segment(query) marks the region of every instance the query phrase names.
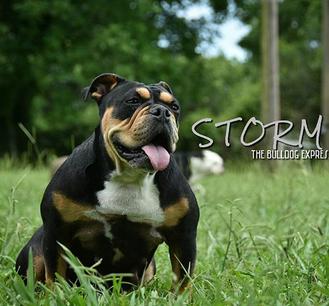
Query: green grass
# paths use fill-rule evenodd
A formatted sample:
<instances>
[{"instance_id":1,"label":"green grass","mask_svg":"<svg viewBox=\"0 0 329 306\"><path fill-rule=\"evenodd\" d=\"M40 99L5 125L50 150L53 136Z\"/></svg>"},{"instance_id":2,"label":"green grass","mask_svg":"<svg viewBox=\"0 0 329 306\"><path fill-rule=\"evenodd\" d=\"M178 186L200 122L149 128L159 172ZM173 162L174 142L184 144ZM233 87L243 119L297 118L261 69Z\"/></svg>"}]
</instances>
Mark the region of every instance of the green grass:
<instances>
[{"instance_id":1,"label":"green grass","mask_svg":"<svg viewBox=\"0 0 329 306\"><path fill-rule=\"evenodd\" d=\"M198 194L201 215L198 234L198 256L195 274L192 283L192 295L186 294L178 297L170 292L171 271L166 245L161 245L156 255L158 272L154 281L149 285L127 294L120 293L120 278L112 294L104 287L104 281L89 268L83 269L71 255L68 258L79 274L82 286L70 286L61 279L51 291L43 285L30 282L25 287L13 270L15 258L20 249L40 223L39 207L43 191L49 179L48 169L31 170L27 168L0 170L0 304L47 305L180 305L184 304L207 305L229 305L233 304L254 305L329 305L329 226L328 222L329 206L329 174L327 169L318 168L314 170L301 166L286 167L284 162L281 169L275 173L271 173L259 166L244 168L227 169L226 173L219 177L209 177L203 180L204 191Z\"/></svg>"}]
</instances>

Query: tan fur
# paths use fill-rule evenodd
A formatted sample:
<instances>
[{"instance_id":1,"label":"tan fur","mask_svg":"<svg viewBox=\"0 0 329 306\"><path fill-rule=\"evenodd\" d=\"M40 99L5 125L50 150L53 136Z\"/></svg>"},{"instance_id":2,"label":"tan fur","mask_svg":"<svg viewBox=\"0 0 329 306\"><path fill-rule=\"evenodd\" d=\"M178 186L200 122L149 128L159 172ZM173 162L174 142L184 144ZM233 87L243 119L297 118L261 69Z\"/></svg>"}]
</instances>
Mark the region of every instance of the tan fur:
<instances>
[{"instance_id":1,"label":"tan fur","mask_svg":"<svg viewBox=\"0 0 329 306\"><path fill-rule=\"evenodd\" d=\"M136 91L139 95L142 98L146 100L150 99L151 97L150 91L146 88L144 87L140 87L136 89Z\"/></svg>"},{"instance_id":2,"label":"tan fur","mask_svg":"<svg viewBox=\"0 0 329 306\"><path fill-rule=\"evenodd\" d=\"M59 255L58 259L57 260L57 267L56 272L64 278L66 277L67 265L67 263L62 256L63 255Z\"/></svg>"},{"instance_id":3,"label":"tan fur","mask_svg":"<svg viewBox=\"0 0 329 306\"><path fill-rule=\"evenodd\" d=\"M163 102L168 104L172 103L174 99L172 95L167 92L163 91L161 93L160 91L159 99Z\"/></svg>"},{"instance_id":4,"label":"tan fur","mask_svg":"<svg viewBox=\"0 0 329 306\"><path fill-rule=\"evenodd\" d=\"M108 153L115 162L118 170L122 168L122 164L127 162L117 153L115 148L112 142L112 136L115 134L123 145L132 148L137 147L140 143L141 139L139 134L144 127L145 129L145 115L149 108L150 107L144 107L136 111L131 118L122 121L118 119L112 117L113 110L111 106L105 112L103 116L101 126L106 148Z\"/></svg>"},{"instance_id":5,"label":"tan fur","mask_svg":"<svg viewBox=\"0 0 329 306\"><path fill-rule=\"evenodd\" d=\"M109 107L105 112L102 119L101 123L102 131L106 149L109 155L115 163L117 169L121 169L123 163L125 162L119 155L116 151L111 138L113 134L117 131L119 131L124 128L127 124L128 120L124 120L122 121L118 119L112 117L113 109L112 107Z\"/></svg>"},{"instance_id":6,"label":"tan fur","mask_svg":"<svg viewBox=\"0 0 329 306\"><path fill-rule=\"evenodd\" d=\"M149 108L150 107L145 107L140 110L135 112L131 118L126 124L121 126L121 128L117 130L117 135L120 140L121 143L126 146L130 148L135 148L139 146L143 137L143 131L146 129L147 125L147 120L146 118L148 113L147 112Z\"/></svg>"},{"instance_id":7,"label":"tan fur","mask_svg":"<svg viewBox=\"0 0 329 306\"><path fill-rule=\"evenodd\" d=\"M155 274L155 265L154 258L149 264L147 268L144 271L142 279L143 281L143 285L149 283L153 278Z\"/></svg>"},{"instance_id":8,"label":"tan fur","mask_svg":"<svg viewBox=\"0 0 329 306\"><path fill-rule=\"evenodd\" d=\"M63 255L59 255L57 259L57 263L56 272L64 278L66 277L67 265L67 263L62 256ZM54 280L53 276L51 276L47 268L47 265L44 265L44 269L45 273L44 272L45 277L42 279L45 279L45 282L48 287L52 287L54 282Z\"/></svg>"},{"instance_id":9,"label":"tan fur","mask_svg":"<svg viewBox=\"0 0 329 306\"><path fill-rule=\"evenodd\" d=\"M180 258L179 253L180 248L173 246L171 246L170 253L170 259L172 267L172 270L174 274L174 278L172 284L171 291L176 292L178 288L178 293L183 293L190 285L190 280L185 275L181 262L177 259ZM190 272L192 271L187 271Z\"/></svg>"},{"instance_id":10,"label":"tan fur","mask_svg":"<svg viewBox=\"0 0 329 306\"><path fill-rule=\"evenodd\" d=\"M100 100L101 99L103 95L97 92L93 92L91 95L91 97L97 100Z\"/></svg>"},{"instance_id":11,"label":"tan fur","mask_svg":"<svg viewBox=\"0 0 329 306\"><path fill-rule=\"evenodd\" d=\"M179 288L178 292L181 294L187 290L191 288L191 283L188 281L183 281L183 282ZM190 294L192 293L191 291Z\"/></svg>"},{"instance_id":12,"label":"tan fur","mask_svg":"<svg viewBox=\"0 0 329 306\"><path fill-rule=\"evenodd\" d=\"M173 274L174 272L174 277L172 287L175 287L181 278L182 274L181 273L181 265L177 258L179 258L178 255L179 257L178 250L180 249L173 247L175 246L171 246L170 251L169 249L170 254L170 258Z\"/></svg>"},{"instance_id":13,"label":"tan fur","mask_svg":"<svg viewBox=\"0 0 329 306\"><path fill-rule=\"evenodd\" d=\"M110 86L110 90L112 90L118 83L116 79L115 82Z\"/></svg>"},{"instance_id":14,"label":"tan fur","mask_svg":"<svg viewBox=\"0 0 329 306\"><path fill-rule=\"evenodd\" d=\"M45 282L48 287L52 287L54 280L54 279L50 274L47 268L47 265L45 265Z\"/></svg>"},{"instance_id":15,"label":"tan fur","mask_svg":"<svg viewBox=\"0 0 329 306\"><path fill-rule=\"evenodd\" d=\"M165 215L165 219L164 226L169 227L171 227L177 225L180 220L185 216L189 209L188 202L187 198L183 197L176 203L168 207L164 210Z\"/></svg>"},{"instance_id":16,"label":"tan fur","mask_svg":"<svg viewBox=\"0 0 329 306\"><path fill-rule=\"evenodd\" d=\"M110 130L116 126L120 125L123 121L120 120L112 117L113 109L113 107L108 107L110 108L107 108L102 118L101 124L102 130L104 137L107 135Z\"/></svg>"},{"instance_id":17,"label":"tan fur","mask_svg":"<svg viewBox=\"0 0 329 306\"><path fill-rule=\"evenodd\" d=\"M35 255L33 259L35 273L36 275L36 280L41 282L45 281L45 270L44 259L42 255Z\"/></svg>"},{"instance_id":18,"label":"tan fur","mask_svg":"<svg viewBox=\"0 0 329 306\"><path fill-rule=\"evenodd\" d=\"M58 192L54 192L52 196L53 198L54 205L57 210L61 216L64 222L74 222L80 220L90 220L90 218L85 215L85 213L93 209L93 208L94 207L85 205L75 202L64 195Z\"/></svg>"}]
</instances>

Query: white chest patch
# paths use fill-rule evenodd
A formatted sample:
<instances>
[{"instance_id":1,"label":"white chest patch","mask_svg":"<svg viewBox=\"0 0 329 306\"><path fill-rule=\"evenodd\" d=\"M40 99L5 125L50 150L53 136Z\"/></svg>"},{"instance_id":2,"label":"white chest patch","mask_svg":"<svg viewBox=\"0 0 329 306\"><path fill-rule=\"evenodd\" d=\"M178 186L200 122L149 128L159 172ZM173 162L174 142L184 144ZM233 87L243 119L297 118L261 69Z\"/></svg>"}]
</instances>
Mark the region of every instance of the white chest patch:
<instances>
[{"instance_id":1,"label":"white chest patch","mask_svg":"<svg viewBox=\"0 0 329 306\"><path fill-rule=\"evenodd\" d=\"M128 220L133 222L146 223L156 226L162 224L164 221L164 213L160 206L159 197L159 192L154 183L154 178L155 174L147 174L141 184L125 184L115 180L105 181L103 190L97 192L97 196L99 204L96 211L106 215L126 215Z\"/></svg>"}]
</instances>

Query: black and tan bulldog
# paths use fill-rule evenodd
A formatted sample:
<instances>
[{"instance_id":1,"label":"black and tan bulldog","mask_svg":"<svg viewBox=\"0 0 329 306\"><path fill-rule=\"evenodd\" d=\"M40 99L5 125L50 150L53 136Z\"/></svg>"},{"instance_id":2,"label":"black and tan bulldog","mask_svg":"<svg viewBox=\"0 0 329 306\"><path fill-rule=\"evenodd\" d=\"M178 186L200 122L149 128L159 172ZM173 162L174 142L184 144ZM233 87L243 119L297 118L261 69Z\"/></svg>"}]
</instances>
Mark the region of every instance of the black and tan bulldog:
<instances>
[{"instance_id":1,"label":"black and tan bulldog","mask_svg":"<svg viewBox=\"0 0 329 306\"><path fill-rule=\"evenodd\" d=\"M92 266L101 259L101 263L95 268L103 275L111 273L129 273L130 277L126 277L124 281L130 284L128 289L149 281L155 275L155 262L153 257L158 246L163 242L168 245L174 278L179 290L183 290L186 286L195 266L196 252L196 239L199 210L194 195L172 156L178 140L178 123L180 107L169 86L164 82L150 85L128 80L111 73L105 73L95 78L89 87L85 89L85 98L91 97L97 101L99 109L100 123L91 136L74 150L67 160L58 170L47 187L41 203L41 212L43 223L17 257L16 270L25 278L27 271L29 250L32 250L34 266L37 280L52 284L56 273L73 282L77 280L74 272L62 257L63 251L60 244L65 245L86 266Z\"/></svg>"}]
</instances>

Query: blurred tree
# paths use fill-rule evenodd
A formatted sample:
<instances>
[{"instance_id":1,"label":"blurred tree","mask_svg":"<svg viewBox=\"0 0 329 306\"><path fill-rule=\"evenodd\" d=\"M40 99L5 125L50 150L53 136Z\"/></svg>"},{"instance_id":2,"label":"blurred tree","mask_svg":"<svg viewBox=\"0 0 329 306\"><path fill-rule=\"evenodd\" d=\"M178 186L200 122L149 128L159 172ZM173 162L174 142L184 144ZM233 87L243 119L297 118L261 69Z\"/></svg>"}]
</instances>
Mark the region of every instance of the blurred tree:
<instances>
[{"instance_id":1,"label":"blurred tree","mask_svg":"<svg viewBox=\"0 0 329 306\"><path fill-rule=\"evenodd\" d=\"M323 11L322 20L322 33L323 55L322 81L322 113L324 117L324 144L326 149L329 149L329 0L322 0L322 13Z\"/></svg>"},{"instance_id":2,"label":"blurred tree","mask_svg":"<svg viewBox=\"0 0 329 306\"><path fill-rule=\"evenodd\" d=\"M262 29L261 34L262 74L262 92L261 115L261 120L265 123L276 121L280 119L280 99L279 76L279 52L278 47L279 43L278 30L278 0L262 0L261 3L262 7L261 20ZM272 128L267 131L263 146L270 149L273 141L274 129ZM274 162L273 166L277 164Z\"/></svg>"},{"instance_id":3,"label":"blurred tree","mask_svg":"<svg viewBox=\"0 0 329 306\"><path fill-rule=\"evenodd\" d=\"M102 0L81 2L73 0L0 0L0 89L2 93L0 116L0 127L2 134L0 145L0 154L7 152L20 153L26 150L27 137L18 128L17 122L22 122L36 137L40 150L50 149L59 154L67 153L90 133L97 123L97 106L91 101L83 104L80 99L80 91L99 73L113 71L127 78L150 82L164 80L171 84L183 107L180 149L197 150L198 139L191 132L191 121L205 117L213 117L215 121L240 116L260 116L260 1L224 0L154 0L110 1ZM280 16L279 21L280 34L281 90L283 117L296 121L303 117L310 118L319 113L321 73L320 24L321 2L304 0L298 1L285 1L279 3ZM198 50L201 43L210 41L217 31L216 26L234 14L250 27L251 31L241 42L241 46L247 50L249 55L245 63L225 59L221 56L206 59ZM213 12L210 17L188 18L184 14L191 5L208 5ZM210 133L219 139L221 133L212 127Z\"/></svg>"},{"instance_id":4,"label":"blurred tree","mask_svg":"<svg viewBox=\"0 0 329 306\"><path fill-rule=\"evenodd\" d=\"M315 123L320 112L321 88L321 1L311 1L307 0L293 1L284 0L279 2L279 44L280 66L280 89L282 118L290 119L299 123L301 118L306 118ZM260 62L261 58L260 49L260 14L261 16L259 1L255 0L246 1L240 0L234 0L236 6L235 15L242 21L251 27L251 31L241 40L240 45L249 51L249 64L253 64L260 68Z\"/></svg>"},{"instance_id":5,"label":"blurred tree","mask_svg":"<svg viewBox=\"0 0 329 306\"><path fill-rule=\"evenodd\" d=\"M110 2L105 0L90 1L58 0L51 1L37 0L16 0L12 1L0 0L0 87L2 94L2 106L0 112L0 127L4 141L0 141L0 152L9 151L13 154L25 150L27 139L17 126L17 122L22 122L28 129L35 128L38 142L42 144L41 148L53 148L59 153L69 152L73 142L80 142L97 122L97 112L94 104L84 105L80 103L79 93L97 74L108 71L112 71L129 78L153 83L162 78L172 84L178 96L187 104L200 100L195 83L202 87L203 65L196 48L203 38L201 32L207 30L205 18L189 19L176 12L183 12L189 5L203 3L203 1L153 1L149 0L131 1L114 0ZM76 140L72 139L71 135L76 136Z\"/></svg>"}]
</instances>

